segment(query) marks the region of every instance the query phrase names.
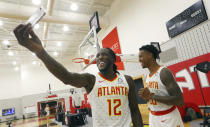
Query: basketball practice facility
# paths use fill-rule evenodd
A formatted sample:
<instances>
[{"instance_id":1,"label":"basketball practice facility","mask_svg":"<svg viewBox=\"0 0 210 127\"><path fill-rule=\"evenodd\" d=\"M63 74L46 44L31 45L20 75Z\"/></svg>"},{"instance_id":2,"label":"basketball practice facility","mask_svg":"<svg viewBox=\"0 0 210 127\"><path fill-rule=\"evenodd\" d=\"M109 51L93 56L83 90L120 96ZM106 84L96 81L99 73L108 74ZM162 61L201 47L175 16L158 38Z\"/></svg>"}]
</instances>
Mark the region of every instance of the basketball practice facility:
<instances>
[{"instance_id":1,"label":"basketball practice facility","mask_svg":"<svg viewBox=\"0 0 210 127\"><path fill-rule=\"evenodd\" d=\"M210 0L0 0L0 127L131 127L183 127L210 127L210 15ZM156 58L152 62L161 66L152 73L153 66L143 67L147 64L142 64L143 51L149 53L145 57L154 56L150 59ZM172 77L177 88L167 86L167 80L162 80L162 70L165 68L171 71ZM114 71L100 70L101 67L115 65L117 66L117 72L113 78L106 78L106 74L110 74ZM155 111L149 106L153 103L154 107L160 103L169 107L165 110ZM148 83L148 75L151 81L153 75L158 77L162 85ZM39 42L40 39L42 51L38 52L30 43ZM148 100L143 97L146 93L139 95L140 89L148 89L150 92ZM165 89L166 94L161 93L162 89L156 93L152 94L149 85L155 88ZM178 116L175 115L166 122L166 115L177 110ZM175 97L174 93L180 93L177 97L182 104L176 104L177 101L169 98ZM179 116L183 124L170 124ZM155 48L157 59L154 55L153 50L142 48L146 45ZM30 41L28 48L24 39L25 33ZM130 75L131 84L136 87L131 87L130 83L124 75ZM119 84L123 84L127 86L114 86L115 78ZM105 54L109 51L108 48L114 51L115 55ZM68 83L62 79L68 79L73 81ZM94 86L90 87L92 80L94 79ZM29 32L21 32L29 28ZM97 95L94 101L93 97L96 92ZM91 76L96 78L83 78ZM142 117L137 117L139 112ZM98 91L95 91L100 84ZM160 98L164 96L166 100ZM160 72L159 68L163 68ZM117 99L119 95L121 99Z\"/></svg>"}]
</instances>

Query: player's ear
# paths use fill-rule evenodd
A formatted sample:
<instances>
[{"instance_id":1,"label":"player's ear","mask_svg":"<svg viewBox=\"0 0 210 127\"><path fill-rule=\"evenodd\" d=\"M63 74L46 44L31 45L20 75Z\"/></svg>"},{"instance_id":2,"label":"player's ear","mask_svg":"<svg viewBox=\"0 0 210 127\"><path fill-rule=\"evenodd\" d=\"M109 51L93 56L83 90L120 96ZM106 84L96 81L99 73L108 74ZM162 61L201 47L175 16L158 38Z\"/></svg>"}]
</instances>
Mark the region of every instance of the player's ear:
<instances>
[{"instance_id":1,"label":"player's ear","mask_svg":"<svg viewBox=\"0 0 210 127\"><path fill-rule=\"evenodd\" d=\"M147 52L148 57L151 58L153 57L153 54L149 52Z\"/></svg>"}]
</instances>

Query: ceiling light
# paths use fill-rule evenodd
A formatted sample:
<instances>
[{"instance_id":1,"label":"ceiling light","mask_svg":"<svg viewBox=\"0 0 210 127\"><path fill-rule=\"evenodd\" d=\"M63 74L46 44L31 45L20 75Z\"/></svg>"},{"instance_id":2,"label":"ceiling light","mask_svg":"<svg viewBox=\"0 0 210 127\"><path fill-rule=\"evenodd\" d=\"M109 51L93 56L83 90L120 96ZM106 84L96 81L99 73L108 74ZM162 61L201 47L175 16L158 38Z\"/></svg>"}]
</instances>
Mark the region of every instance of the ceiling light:
<instances>
[{"instance_id":1,"label":"ceiling light","mask_svg":"<svg viewBox=\"0 0 210 127\"><path fill-rule=\"evenodd\" d=\"M68 26L64 26L63 29L63 31L69 31L69 27Z\"/></svg>"},{"instance_id":2,"label":"ceiling light","mask_svg":"<svg viewBox=\"0 0 210 127\"><path fill-rule=\"evenodd\" d=\"M19 67L15 67L14 70L17 71L19 70Z\"/></svg>"},{"instance_id":3,"label":"ceiling light","mask_svg":"<svg viewBox=\"0 0 210 127\"><path fill-rule=\"evenodd\" d=\"M54 57L55 56L58 56L58 52L53 52Z\"/></svg>"},{"instance_id":4,"label":"ceiling light","mask_svg":"<svg viewBox=\"0 0 210 127\"><path fill-rule=\"evenodd\" d=\"M78 5L76 3L72 3L70 7L72 11L77 11L78 9Z\"/></svg>"},{"instance_id":5,"label":"ceiling light","mask_svg":"<svg viewBox=\"0 0 210 127\"><path fill-rule=\"evenodd\" d=\"M2 43L5 45L9 45L11 43L7 40L4 40Z\"/></svg>"},{"instance_id":6,"label":"ceiling light","mask_svg":"<svg viewBox=\"0 0 210 127\"><path fill-rule=\"evenodd\" d=\"M35 61L33 61L32 64L35 65L38 63Z\"/></svg>"},{"instance_id":7,"label":"ceiling light","mask_svg":"<svg viewBox=\"0 0 210 127\"><path fill-rule=\"evenodd\" d=\"M41 0L32 0L32 3L35 5L40 5L41 4Z\"/></svg>"},{"instance_id":8,"label":"ceiling light","mask_svg":"<svg viewBox=\"0 0 210 127\"><path fill-rule=\"evenodd\" d=\"M15 61L13 61L12 64L15 65L18 63Z\"/></svg>"},{"instance_id":9,"label":"ceiling light","mask_svg":"<svg viewBox=\"0 0 210 127\"><path fill-rule=\"evenodd\" d=\"M34 53L31 54L34 56L36 56L36 54Z\"/></svg>"},{"instance_id":10,"label":"ceiling light","mask_svg":"<svg viewBox=\"0 0 210 127\"><path fill-rule=\"evenodd\" d=\"M62 46L62 43L61 42L57 42L57 46L60 47Z\"/></svg>"},{"instance_id":11,"label":"ceiling light","mask_svg":"<svg viewBox=\"0 0 210 127\"><path fill-rule=\"evenodd\" d=\"M3 21L0 20L0 26L4 25L3 24Z\"/></svg>"},{"instance_id":12,"label":"ceiling light","mask_svg":"<svg viewBox=\"0 0 210 127\"><path fill-rule=\"evenodd\" d=\"M36 29L39 29L39 24L37 24L33 27Z\"/></svg>"},{"instance_id":13,"label":"ceiling light","mask_svg":"<svg viewBox=\"0 0 210 127\"><path fill-rule=\"evenodd\" d=\"M8 53L9 56L14 56L14 52L10 51Z\"/></svg>"}]
</instances>

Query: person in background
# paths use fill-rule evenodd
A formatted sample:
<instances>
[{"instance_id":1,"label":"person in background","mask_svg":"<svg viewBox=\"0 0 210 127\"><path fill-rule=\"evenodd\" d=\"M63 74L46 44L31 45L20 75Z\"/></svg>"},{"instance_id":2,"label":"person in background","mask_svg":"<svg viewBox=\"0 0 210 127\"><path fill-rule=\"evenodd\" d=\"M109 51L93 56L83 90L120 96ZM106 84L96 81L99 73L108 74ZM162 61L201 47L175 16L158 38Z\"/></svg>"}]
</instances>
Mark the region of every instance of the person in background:
<instances>
[{"instance_id":1,"label":"person in background","mask_svg":"<svg viewBox=\"0 0 210 127\"><path fill-rule=\"evenodd\" d=\"M146 88L141 88L138 93L140 97L144 99L148 102L149 110L150 110L149 117L149 126L152 127L184 127L180 114L176 106L183 106L184 104L182 93L177 83L174 78L172 72L168 69L159 65L156 61L156 60L158 56L158 50L152 45L143 45L139 50L139 61L141 64L142 68L148 68L150 73L146 76Z\"/></svg>"},{"instance_id":2,"label":"person in background","mask_svg":"<svg viewBox=\"0 0 210 127\"><path fill-rule=\"evenodd\" d=\"M46 114L47 124L49 124L50 111L50 108L48 104L46 104L46 106L44 110L45 110Z\"/></svg>"}]
</instances>

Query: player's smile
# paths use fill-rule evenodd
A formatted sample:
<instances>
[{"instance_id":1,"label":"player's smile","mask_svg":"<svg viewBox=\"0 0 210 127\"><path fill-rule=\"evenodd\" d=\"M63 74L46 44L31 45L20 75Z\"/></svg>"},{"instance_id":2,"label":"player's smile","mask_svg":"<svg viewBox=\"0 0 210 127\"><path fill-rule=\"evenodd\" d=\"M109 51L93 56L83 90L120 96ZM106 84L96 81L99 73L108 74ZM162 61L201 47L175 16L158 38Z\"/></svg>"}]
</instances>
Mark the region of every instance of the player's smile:
<instances>
[{"instance_id":1,"label":"player's smile","mask_svg":"<svg viewBox=\"0 0 210 127\"><path fill-rule=\"evenodd\" d=\"M97 61L97 65L99 69L99 70L103 70L106 69L107 65L106 59L105 61L104 58L102 58L100 59L98 60ZM100 60L102 59L103 59L104 60Z\"/></svg>"},{"instance_id":2,"label":"player's smile","mask_svg":"<svg viewBox=\"0 0 210 127\"><path fill-rule=\"evenodd\" d=\"M99 67L102 68L105 66L105 62L101 61L99 63Z\"/></svg>"},{"instance_id":3,"label":"player's smile","mask_svg":"<svg viewBox=\"0 0 210 127\"><path fill-rule=\"evenodd\" d=\"M110 64L110 63L109 59L110 61L109 56L110 58L109 54L106 49L103 49L99 52L98 53L96 57L96 62L99 70L102 71L106 70L109 66Z\"/></svg>"}]
</instances>

